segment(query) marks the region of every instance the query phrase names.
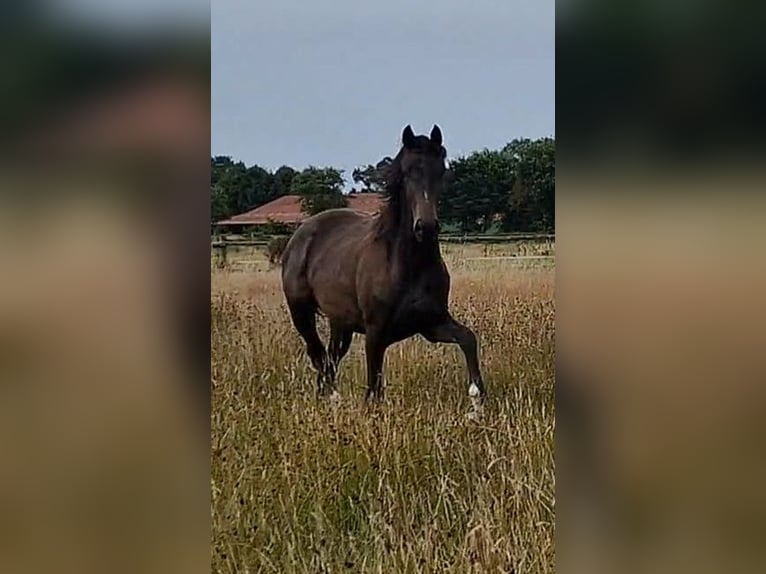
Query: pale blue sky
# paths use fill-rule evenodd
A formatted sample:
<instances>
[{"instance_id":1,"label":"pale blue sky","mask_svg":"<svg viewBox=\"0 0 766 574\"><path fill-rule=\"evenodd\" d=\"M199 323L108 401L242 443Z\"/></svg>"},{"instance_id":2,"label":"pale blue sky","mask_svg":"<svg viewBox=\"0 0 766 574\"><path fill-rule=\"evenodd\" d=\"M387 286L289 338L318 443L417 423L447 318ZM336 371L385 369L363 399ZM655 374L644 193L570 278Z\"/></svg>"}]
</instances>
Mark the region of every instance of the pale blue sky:
<instances>
[{"instance_id":1,"label":"pale blue sky","mask_svg":"<svg viewBox=\"0 0 766 574\"><path fill-rule=\"evenodd\" d=\"M396 152L401 131L408 122L418 134L429 131L434 122L441 126L450 157L487 147L497 149L513 138L551 136L555 134L555 0L439 0L367 2L360 0L274 0L212 0L212 154L227 155L274 170L284 163L300 169L309 165L345 168L347 181L354 166L375 162Z\"/></svg>"}]
</instances>

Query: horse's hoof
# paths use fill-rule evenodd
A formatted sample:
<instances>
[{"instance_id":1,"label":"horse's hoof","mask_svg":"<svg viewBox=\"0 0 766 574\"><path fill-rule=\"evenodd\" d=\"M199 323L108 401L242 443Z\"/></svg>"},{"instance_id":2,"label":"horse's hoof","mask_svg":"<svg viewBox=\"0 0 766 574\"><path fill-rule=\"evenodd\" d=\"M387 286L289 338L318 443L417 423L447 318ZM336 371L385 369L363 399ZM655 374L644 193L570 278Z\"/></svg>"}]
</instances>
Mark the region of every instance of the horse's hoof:
<instances>
[{"instance_id":1,"label":"horse's hoof","mask_svg":"<svg viewBox=\"0 0 766 574\"><path fill-rule=\"evenodd\" d=\"M479 406L473 406L470 411L466 415L466 419L473 422L478 422L483 417L484 411L483 407Z\"/></svg>"},{"instance_id":2,"label":"horse's hoof","mask_svg":"<svg viewBox=\"0 0 766 574\"><path fill-rule=\"evenodd\" d=\"M382 397L372 396L368 396L365 400L364 404L367 411L372 414L375 414L380 412L383 406L383 401Z\"/></svg>"},{"instance_id":3,"label":"horse's hoof","mask_svg":"<svg viewBox=\"0 0 766 574\"><path fill-rule=\"evenodd\" d=\"M478 393L469 393L469 398L471 405L470 411L467 413L466 417L470 420L474 421L478 421L483 416L484 412L484 396ZM474 388L474 385L471 386Z\"/></svg>"},{"instance_id":4,"label":"horse's hoof","mask_svg":"<svg viewBox=\"0 0 766 574\"><path fill-rule=\"evenodd\" d=\"M330 391L324 390L317 393L317 397L318 401L323 402L327 402L333 404L340 402L341 398L340 394L335 388Z\"/></svg>"}]
</instances>

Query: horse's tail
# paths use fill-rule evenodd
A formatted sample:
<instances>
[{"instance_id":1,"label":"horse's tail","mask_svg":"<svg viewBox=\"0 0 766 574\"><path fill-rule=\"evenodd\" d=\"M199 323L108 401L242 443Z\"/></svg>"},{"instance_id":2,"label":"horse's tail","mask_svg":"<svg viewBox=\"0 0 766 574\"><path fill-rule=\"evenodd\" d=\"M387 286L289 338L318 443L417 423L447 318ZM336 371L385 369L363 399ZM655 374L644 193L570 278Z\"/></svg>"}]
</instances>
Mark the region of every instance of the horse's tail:
<instances>
[{"instance_id":1,"label":"horse's tail","mask_svg":"<svg viewBox=\"0 0 766 574\"><path fill-rule=\"evenodd\" d=\"M269 257L270 263L278 266L282 266L289 241L291 236L281 237L274 239L269 246Z\"/></svg>"},{"instance_id":2,"label":"horse's tail","mask_svg":"<svg viewBox=\"0 0 766 574\"><path fill-rule=\"evenodd\" d=\"M269 259L271 264L274 265L281 267L283 265L284 251L279 251L277 252L272 254Z\"/></svg>"}]
</instances>

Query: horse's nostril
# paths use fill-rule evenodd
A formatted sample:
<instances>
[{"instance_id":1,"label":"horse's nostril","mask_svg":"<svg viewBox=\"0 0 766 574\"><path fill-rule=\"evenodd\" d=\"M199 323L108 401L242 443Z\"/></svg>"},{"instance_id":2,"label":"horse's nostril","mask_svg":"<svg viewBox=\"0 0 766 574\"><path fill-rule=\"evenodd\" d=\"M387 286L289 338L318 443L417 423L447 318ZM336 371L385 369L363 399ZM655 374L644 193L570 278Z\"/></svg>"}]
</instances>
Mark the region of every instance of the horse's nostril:
<instances>
[{"instance_id":1,"label":"horse's nostril","mask_svg":"<svg viewBox=\"0 0 766 574\"><path fill-rule=\"evenodd\" d=\"M415 222L414 229L417 233L423 230L424 225L422 219L418 219Z\"/></svg>"}]
</instances>

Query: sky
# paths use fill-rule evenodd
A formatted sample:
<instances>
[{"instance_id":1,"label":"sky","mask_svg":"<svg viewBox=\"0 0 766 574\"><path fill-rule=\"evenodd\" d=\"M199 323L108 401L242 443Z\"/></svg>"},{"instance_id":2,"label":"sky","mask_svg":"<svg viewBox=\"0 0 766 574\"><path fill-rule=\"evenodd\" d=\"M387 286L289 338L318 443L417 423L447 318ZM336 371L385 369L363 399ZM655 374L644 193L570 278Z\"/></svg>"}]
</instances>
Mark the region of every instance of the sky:
<instances>
[{"instance_id":1,"label":"sky","mask_svg":"<svg viewBox=\"0 0 766 574\"><path fill-rule=\"evenodd\" d=\"M555 136L555 0L388 0L377 2L358 0L211 0L212 155L225 155L273 170L284 164L300 169L310 165L342 168L348 181L354 167L374 163L397 152L403 128L410 123L416 133L428 133L435 122L441 127L449 158L486 148L498 149L514 138Z\"/></svg>"}]
</instances>

